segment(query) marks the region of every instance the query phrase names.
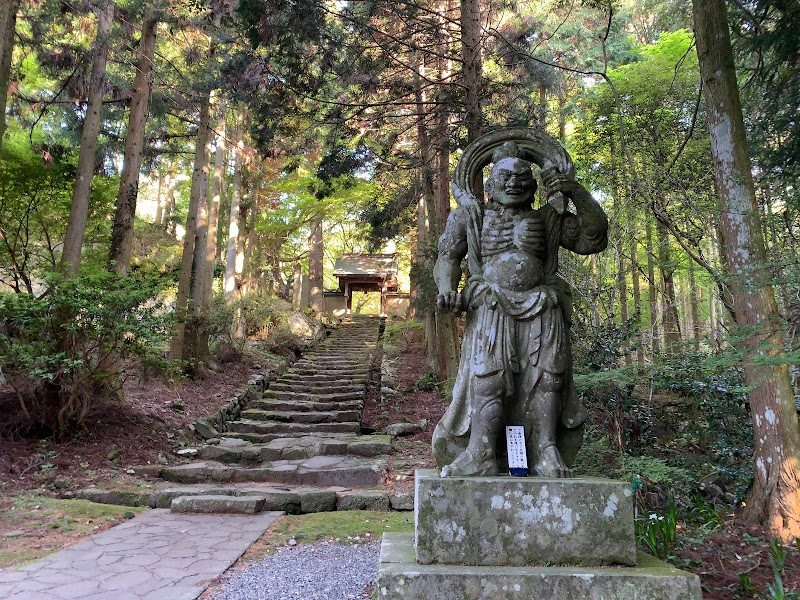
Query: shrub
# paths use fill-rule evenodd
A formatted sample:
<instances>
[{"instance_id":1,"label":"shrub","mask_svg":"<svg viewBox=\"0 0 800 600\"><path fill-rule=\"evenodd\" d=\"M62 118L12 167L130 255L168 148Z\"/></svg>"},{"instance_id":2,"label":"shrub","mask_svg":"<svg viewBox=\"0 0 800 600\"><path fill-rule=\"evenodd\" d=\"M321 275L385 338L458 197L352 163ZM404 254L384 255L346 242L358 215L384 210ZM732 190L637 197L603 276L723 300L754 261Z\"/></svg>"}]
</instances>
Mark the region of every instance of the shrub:
<instances>
[{"instance_id":1,"label":"shrub","mask_svg":"<svg viewBox=\"0 0 800 600\"><path fill-rule=\"evenodd\" d=\"M432 391L438 389L439 381L437 373L429 371L425 373L415 381L414 389L418 391Z\"/></svg>"},{"instance_id":2,"label":"shrub","mask_svg":"<svg viewBox=\"0 0 800 600\"><path fill-rule=\"evenodd\" d=\"M286 324L286 315L276 306L274 297L263 295L252 295L226 302L222 295L218 294L215 298L211 309L203 319L202 324L209 337L209 341L214 345L214 353L217 359L226 362L241 358L248 338L257 338L272 344L271 339L276 336L282 340L289 333Z\"/></svg>"},{"instance_id":3,"label":"shrub","mask_svg":"<svg viewBox=\"0 0 800 600\"><path fill-rule=\"evenodd\" d=\"M126 276L102 272L63 281L53 281L47 293L39 298L26 294L0 294L0 368L18 398L21 411L31 425L40 425L59 435L74 425L83 426L95 401L119 396L121 385L119 362L126 359L137 359L151 366L162 360L158 345L169 337L170 319L157 300L159 285L158 279Z\"/></svg>"}]
</instances>

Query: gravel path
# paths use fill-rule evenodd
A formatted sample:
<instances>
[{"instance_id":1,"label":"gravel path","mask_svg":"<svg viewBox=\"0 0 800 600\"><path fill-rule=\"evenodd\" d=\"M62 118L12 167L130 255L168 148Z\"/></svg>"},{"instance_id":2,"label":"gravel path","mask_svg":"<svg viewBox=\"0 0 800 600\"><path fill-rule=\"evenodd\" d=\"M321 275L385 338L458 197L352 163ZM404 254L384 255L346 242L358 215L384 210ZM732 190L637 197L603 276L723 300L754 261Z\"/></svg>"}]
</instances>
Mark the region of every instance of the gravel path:
<instances>
[{"instance_id":1,"label":"gravel path","mask_svg":"<svg viewBox=\"0 0 800 600\"><path fill-rule=\"evenodd\" d=\"M220 585L222 590L212 596L211 600L350 600L370 597L365 589L376 580L380 550L380 541L364 545L341 545L328 542L323 542L313 545L301 545L281 548L277 552L226 577Z\"/></svg>"}]
</instances>

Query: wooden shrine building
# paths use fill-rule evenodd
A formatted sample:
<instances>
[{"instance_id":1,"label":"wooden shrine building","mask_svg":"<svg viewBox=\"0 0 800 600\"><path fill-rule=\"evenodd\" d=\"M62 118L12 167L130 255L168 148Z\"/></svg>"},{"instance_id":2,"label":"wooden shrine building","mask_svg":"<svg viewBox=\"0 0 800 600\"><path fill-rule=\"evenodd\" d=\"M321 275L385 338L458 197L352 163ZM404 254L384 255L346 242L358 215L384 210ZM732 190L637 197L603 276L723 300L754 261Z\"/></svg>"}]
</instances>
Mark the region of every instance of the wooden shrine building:
<instances>
[{"instance_id":1,"label":"wooden shrine building","mask_svg":"<svg viewBox=\"0 0 800 600\"><path fill-rule=\"evenodd\" d=\"M379 292L381 296L381 314L387 314L387 299L389 295L397 295L398 291L397 273L398 267L396 254L344 254L336 260L333 275L338 278L340 291L343 295L345 300L347 314L352 310L352 292Z\"/></svg>"}]
</instances>

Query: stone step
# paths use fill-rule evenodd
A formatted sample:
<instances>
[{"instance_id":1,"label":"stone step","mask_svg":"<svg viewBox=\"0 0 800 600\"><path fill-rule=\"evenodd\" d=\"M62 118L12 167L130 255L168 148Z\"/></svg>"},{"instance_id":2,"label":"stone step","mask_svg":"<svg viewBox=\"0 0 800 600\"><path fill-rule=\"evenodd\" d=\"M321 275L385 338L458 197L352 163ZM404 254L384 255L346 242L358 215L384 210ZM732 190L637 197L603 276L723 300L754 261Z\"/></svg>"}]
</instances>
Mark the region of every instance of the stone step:
<instances>
[{"instance_id":1,"label":"stone step","mask_svg":"<svg viewBox=\"0 0 800 600\"><path fill-rule=\"evenodd\" d=\"M379 488L346 488L339 486L293 486L253 484L227 485L191 484L152 490L137 491L91 488L80 490L75 494L78 498L102 504L112 504L130 506L148 506L152 508L170 508L175 499L195 496L254 497L265 499L263 511L280 511L292 514L323 512L339 510L393 510L408 511L413 510L413 494L386 492Z\"/></svg>"},{"instance_id":2,"label":"stone step","mask_svg":"<svg viewBox=\"0 0 800 600\"><path fill-rule=\"evenodd\" d=\"M344 332L344 335L335 335L330 336L324 340L311 351L313 352L320 348L324 348L330 346L335 342L340 341L350 346L367 345L375 345L377 342L377 334L368 332Z\"/></svg>"},{"instance_id":3,"label":"stone step","mask_svg":"<svg viewBox=\"0 0 800 600\"><path fill-rule=\"evenodd\" d=\"M305 382L301 381L287 382L278 381L274 383L270 384L269 391L303 392L318 393L334 393L363 392L365 388L365 384L353 383L347 379L336 382Z\"/></svg>"},{"instance_id":4,"label":"stone step","mask_svg":"<svg viewBox=\"0 0 800 600\"><path fill-rule=\"evenodd\" d=\"M363 408L363 401L357 400L338 402L301 401L293 400L266 399L252 401L248 404L248 408L272 411L293 411L316 412L331 410L352 410L361 411Z\"/></svg>"},{"instance_id":5,"label":"stone step","mask_svg":"<svg viewBox=\"0 0 800 600\"><path fill-rule=\"evenodd\" d=\"M377 332L372 332L367 330L357 331L352 330L343 332L339 334L334 334L325 339L318 347L328 345L332 342L339 340L347 343L351 345L355 345L359 343L366 344L375 344L377 341Z\"/></svg>"},{"instance_id":6,"label":"stone step","mask_svg":"<svg viewBox=\"0 0 800 600\"><path fill-rule=\"evenodd\" d=\"M244 441L253 444L266 444L278 439L301 439L308 436L312 437L338 439L342 437L357 436L361 433L349 432L319 432L293 433L287 434L278 432L272 433L238 432L230 431L220 434L220 439L235 439Z\"/></svg>"},{"instance_id":7,"label":"stone step","mask_svg":"<svg viewBox=\"0 0 800 600\"><path fill-rule=\"evenodd\" d=\"M355 401L362 400L365 393L363 389L358 391L335 393L292 392L284 391L267 390L263 394L263 399L272 399L292 401L325 402L332 402Z\"/></svg>"},{"instance_id":8,"label":"stone step","mask_svg":"<svg viewBox=\"0 0 800 600\"><path fill-rule=\"evenodd\" d=\"M311 375L332 375L341 378L366 379L369 375L369 367L350 368L320 367L309 366L311 367L293 367L289 372L302 376Z\"/></svg>"},{"instance_id":9,"label":"stone step","mask_svg":"<svg viewBox=\"0 0 800 600\"><path fill-rule=\"evenodd\" d=\"M242 439L227 437L222 439L219 444L202 446L199 450L199 458L205 460L214 460L220 462L250 464L269 461L302 459L317 456L325 456L346 455L368 457L384 455L391 453L391 436L381 435L336 434L323 436L277 437L262 443L258 442L250 443Z\"/></svg>"},{"instance_id":10,"label":"stone step","mask_svg":"<svg viewBox=\"0 0 800 600\"><path fill-rule=\"evenodd\" d=\"M298 361L293 364L292 370L304 369L308 368L334 370L366 370L368 366L366 359L358 359L350 361L344 361L322 360L315 361L305 360Z\"/></svg>"},{"instance_id":11,"label":"stone step","mask_svg":"<svg viewBox=\"0 0 800 600\"><path fill-rule=\"evenodd\" d=\"M344 360L354 358L355 355L365 356L373 354L376 345L374 341L372 343L360 341L355 342L344 339L334 339L308 353L303 356L304 359L324 357L327 358L335 358Z\"/></svg>"},{"instance_id":12,"label":"stone step","mask_svg":"<svg viewBox=\"0 0 800 600\"><path fill-rule=\"evenodd\" d=\"M299 485L358 487L367 487L378 486L384 483L387 473L386 459L373 457L368 458L345 456L318 456L307 459L291 460L280 460L253 467L226 464L213 461L205 461L174 466L165 466L157 470L157 476L167 481L184 484L264 482ZM154 475L153 469L148 469L149 474Z\"/></svg>"},{"instance_id":13,"label":"stone step","mask_svg":"<svg viewBox=\"0 0 800 600\"><path fill-rule=\"evenodd\" d=\"M180 496L171 501L171 512L176 513L226 514L255 514L263 511L266 503L266 498L262 496L196 495L194 496Z\"/></svg>"},{"instance_id":14,"label":"stone step","mask_svg":"<svg viewBox=\"0 0 800 600\"><path fill-rule=\"evenodd\" d=\"M358 421L333 423L288 423L264 422L245 420L240 420L227 423L228 431L240 433L276 434L288 435L304 435L320 433L360 433L360 425Z\"/></svg>"},{"instance_id":15,"label":"stone step","mask_svg":"<svg viewBox=\"0 0 800 600\"><path fill-rule=\"evenodd\" d=\"M318 353L322 350L329 348L335 348L337 343L341 343L345 347L371 347L377 345L377 335L360 333L358 334L353 333L352 335L334 335L327 338L308 352L313 353Z\"/></svg>"},{"instance_id":16,"label":"stone step","mask_svg":"<svg viewBox=\"0 0 800 600\"><path fill-rule=\"evenodd\" d=\"M350 382L354 384L365 385L370 381L366 376L356 377L344 377L335 375L323 374L325 375L313 374L300 375L296 373L288 372L281 376L278 382L285 383L322 384L330 382L339 383L343 381Z\"/></svg>"},{"instance_id":17,"label":"stone step","mask_svg":"<svg viewBox=\"0 0 800 600\"><path fill-rule=\"evenodd\" d=\"M354 330L349 330L335 333L328 337L320 344L311 350L313 352L320 347L324 347L336 341L341 341L350 345L376 343L378 339L377 333L372 333L367 330L362 330L358 331Z\"/></svg>"},{"instance_id":18,"label":"stone step","mask_svg":"<svg viewBox=\"0 0 800 600\"><path fill-rule=\"evenodd\" d=\"M369 358L365 357L350 361L336 361L321 359L313 361L299 361L293 364L292 370L311 368L319 369L338 370L363 370L368 369L370 362Z\"/></svg>"},{"instance_id":19,"label":"stone step","mask_svg":"<svg viewBox=\"0 0 800 600\"><path fill-rule=\"evenodd\" d=\"M247 420L284 423L336 423L358 421L361 414L360 410L339 410L317 411L313 412L309 411L283 411L265 410L255 408L242 411L241 418Z\"/></svg>"}]
</instances>

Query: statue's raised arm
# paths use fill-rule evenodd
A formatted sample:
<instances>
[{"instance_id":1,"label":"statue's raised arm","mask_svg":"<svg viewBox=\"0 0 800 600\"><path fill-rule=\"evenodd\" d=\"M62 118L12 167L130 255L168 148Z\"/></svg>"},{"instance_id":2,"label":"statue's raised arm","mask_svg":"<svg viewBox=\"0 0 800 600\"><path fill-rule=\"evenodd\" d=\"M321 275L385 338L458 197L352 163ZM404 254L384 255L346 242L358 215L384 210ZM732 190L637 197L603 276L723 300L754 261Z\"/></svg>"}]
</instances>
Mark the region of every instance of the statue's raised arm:
<instances>
[{"instance_id":1,"label":"statue's raised arm","mask_svg":"<svg viewBox=\"0 0 800 600\"><path fill-rule=\"evenodd\" d=\"M560 243L563 247L579 254L586 255L602 252L607 246L608 219L605 213L598 203L591 195L586 188L573 179L560 172L556 167L542 169L540 173L544 186L550 198L559 193L567 198L571 199L576 209L577 214L573 214L562 207L564 214Z\"/></svg>"}]
</instances>

